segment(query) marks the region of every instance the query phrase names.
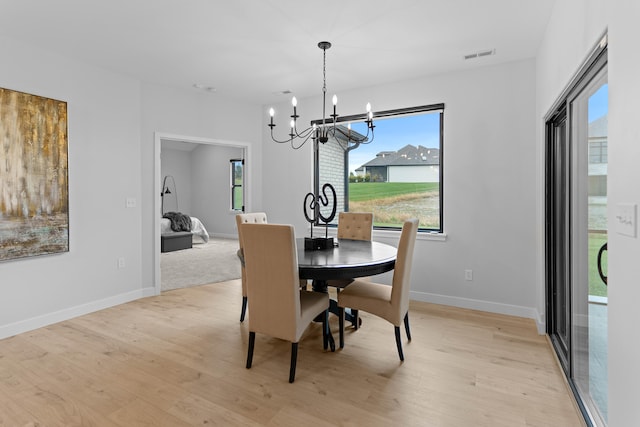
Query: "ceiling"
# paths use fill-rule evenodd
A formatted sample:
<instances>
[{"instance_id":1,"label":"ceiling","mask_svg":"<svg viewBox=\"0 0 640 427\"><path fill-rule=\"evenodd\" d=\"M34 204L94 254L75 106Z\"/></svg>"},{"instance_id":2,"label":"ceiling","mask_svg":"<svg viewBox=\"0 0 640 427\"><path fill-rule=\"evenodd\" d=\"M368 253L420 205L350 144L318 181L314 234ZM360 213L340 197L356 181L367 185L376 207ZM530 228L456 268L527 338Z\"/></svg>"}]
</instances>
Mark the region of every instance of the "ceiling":
<instances>
[{"instance_id":1,"label":"ceiling","mask_svg":"<svg viewBox=\"0 0 640 427\"><path fill-rule=\"evenodd\" d=\"M556 0L362 0L310 2L298 0L154 0L150 1L134 0L0 0L0 36L5 36L149 82L194 90L201 90L209 96L232 97L253 103L266 104L283 100L283 91L290 91L302 98L320 94L322 86L322 52L317 46L318 41L329 40L334 46L327 51L327 84L329 94L343 90L405 80L433 74L484 66L534 57ZM496 54L464 61L464 55L494 49ZM216 88L210 91L193 88L194 84Z\"/></svg>"}]
</instances>

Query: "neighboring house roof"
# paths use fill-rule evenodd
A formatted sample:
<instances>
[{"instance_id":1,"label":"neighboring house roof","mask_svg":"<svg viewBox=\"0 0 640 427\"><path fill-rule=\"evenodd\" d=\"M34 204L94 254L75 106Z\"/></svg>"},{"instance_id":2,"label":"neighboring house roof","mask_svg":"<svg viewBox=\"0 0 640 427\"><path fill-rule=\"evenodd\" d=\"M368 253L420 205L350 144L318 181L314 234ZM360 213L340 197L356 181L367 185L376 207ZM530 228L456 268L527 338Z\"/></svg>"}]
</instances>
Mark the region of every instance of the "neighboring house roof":
<instances>
[{"instance_id":1,"label":"neighboring house roof","mask_svg":"<svg viewBox=\"0 0 640 427\"><path fill-rule=\"evenodd\" d=\"M589 138L606 138L608 135L608 115L606 114L590 122L588 126Z\"/></svg>"},{"instance_id":2,"label":"neighboring house roof","mask_svg":"<svg viewBox=\"0 0 640 427\"><path fill-rule=\"evenodd\" d=\"M364 167L387 166L400 166L433 165L439 165L439 149L435 148L428 148L421 145L415 146L409 144L397 151L383 151L377 154L376 158L362 165L358 170Z\"/></svg>"}]
</instances>

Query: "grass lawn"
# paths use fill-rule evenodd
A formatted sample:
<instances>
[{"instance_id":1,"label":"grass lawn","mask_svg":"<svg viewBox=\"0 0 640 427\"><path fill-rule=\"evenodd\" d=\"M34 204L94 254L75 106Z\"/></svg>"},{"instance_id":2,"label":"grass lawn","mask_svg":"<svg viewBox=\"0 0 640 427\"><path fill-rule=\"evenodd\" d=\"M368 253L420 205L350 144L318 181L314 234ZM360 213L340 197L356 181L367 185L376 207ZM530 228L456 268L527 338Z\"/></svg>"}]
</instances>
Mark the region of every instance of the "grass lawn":
<instances>
[{"instance_id":1,"label":"grass lawn","mask_svg":"<svg viewBox=\"0 0 640 427\"><path fill-rule=\"evenodd\" d=\"M349 200L357 202L368 201L374 199L383 199L403 195L415 193L423 193L433 191L438 191L439 187L439 183L400 183L378 182L365 182L361 183L349 183Z\"/></svg>"},{"instance_id":2,"label":"grass lawn","mask_svg":"<svg viewBox=\"0 0 640 427\"><path fill-rule=\"evenodd\" d=\"M368 182L364 183L349 183L349 210L356 212L374 212L374 226L383 227L401 227L404 221L409 218L419 218L420 228L438 229L440 220L439 211L439 183L399 183L377 182Z\"/></svg>"}]
</instances>

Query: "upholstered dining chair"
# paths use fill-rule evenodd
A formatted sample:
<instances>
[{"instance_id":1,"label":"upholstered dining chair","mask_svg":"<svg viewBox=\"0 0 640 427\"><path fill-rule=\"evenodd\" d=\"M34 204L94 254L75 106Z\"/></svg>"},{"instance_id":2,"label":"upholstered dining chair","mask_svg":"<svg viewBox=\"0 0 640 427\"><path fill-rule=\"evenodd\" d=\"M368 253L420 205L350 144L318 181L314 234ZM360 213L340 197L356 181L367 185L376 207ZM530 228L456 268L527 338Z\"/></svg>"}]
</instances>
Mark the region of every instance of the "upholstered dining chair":
<instances>
[{"instance_id":1,"label":"upholstered dining chair","mask_svg":"<svg viewBox=\"0 0 640 427\"><path fill-rule=\"evenodd\" d=\"M413 255L418 226L418 219L409 219L404 222L398 246L392 282L391 286L375 283L368 280L355 279L351 284L338 294L338 305L342 314L344 307L365 311L378 316L388 321L394 325L397 348L400 360L404 361L400 331L400 326L404 322L407 338L411 340L408 314L410 279ZM341 341L343 341L344 327L343 321L340 329Z\"/></svg>"},{"instance_id":2,"label":"upholstered dining chair","mask_svg":"<svg viewBox=\"0 0 640 427\"><path fill-rule=\"evenodd\" d=\"M363 240L371 240L372 234L373 214L369 212L340 212L339 216L337 232L337 238L340 239Z\"/></svg>"},{"instance_id":3,"label":"upholstered dining chair","mask_svg":"<svg viewBox=\"0 0 640 427\"><path fill-rule=\"evenodd\" d=\"M367 212L340 212L338 218L337 239L364 240L370 241L372 237L373 219L373 213ZM339 280L328 280L327 285L336 288L337 292L351 283L354 279L341 279ZM354 329L358 329L359 325L358 313L357 310L352 310L353 322ZM344 319L344 314L339 319L341 329L343 327ZM340 348L344 348L343 334L340 337Z\"/></svg>"},{"instance_id":4,"label":"upholstered dining chair","mask_svg":"<svg viewBox=\"0 0 640 427\"><path fill-rule=\"evenodd\" d=\"M328 344L328 317L329 299L328 294L303 290L299 286L297 251L293 226L276 224L241 224L245 257L246 282L248 294L249 314L249 340L246 367L251 369L255 342L256 332L292 342L289 382L293 382L295 378L298 344L302 335L309 325L319 315L322 319L323 346L326 351Z\"/></svg>"},{"instance_id":5,"label":"upholstered dining chair","mask_svg":"<svg viewBox=\"0 0 640 427\"><path fill-rule=\"evenodd\" d=\"M267 223L267 215L263 212L258 212L254 213L245 213L236 215L236 221L238 233L239 247L237 255L240 260L241 264L242 301L242 305L240 322L243 322L245 317L247 305L247 289L246 284L245 263L243 251L241 228L240 225L245 223L260 224Z\"/></svg>"}]
</instances>

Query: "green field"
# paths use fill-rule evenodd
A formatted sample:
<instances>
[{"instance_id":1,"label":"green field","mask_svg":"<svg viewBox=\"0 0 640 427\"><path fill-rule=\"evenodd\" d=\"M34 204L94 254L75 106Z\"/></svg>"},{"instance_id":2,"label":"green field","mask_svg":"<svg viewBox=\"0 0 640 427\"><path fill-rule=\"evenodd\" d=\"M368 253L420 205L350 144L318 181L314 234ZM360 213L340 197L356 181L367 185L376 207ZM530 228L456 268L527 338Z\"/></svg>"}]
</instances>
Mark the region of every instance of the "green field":
<instances>
[{"instance_id":1,"label":"green field","mask_svg":"<svg viewBox=\"0 0 640 427\"><path fill-rule=\"evenodd\" d=\"M402 195L418 193L424 193L432 191L438 191L438 183L410 183L365 182L361 183L349 183L349 199L356 202L372 200L373 199L384 199Z\"/></svg>"},{"instance_id":2,"label":"green field","mask_svg":"<svg viewBox=\"0 0 640 427\"><path fill-rule=\"evenodd\" d=\"M420 228L438 229L440 227L439 220L439 183L398 183L376 182L349 183L349 210L356 212L374 212L374 226L391 227L401 227L404 220L415 217L419 219Z\"/></svg>"}]
</instances>

